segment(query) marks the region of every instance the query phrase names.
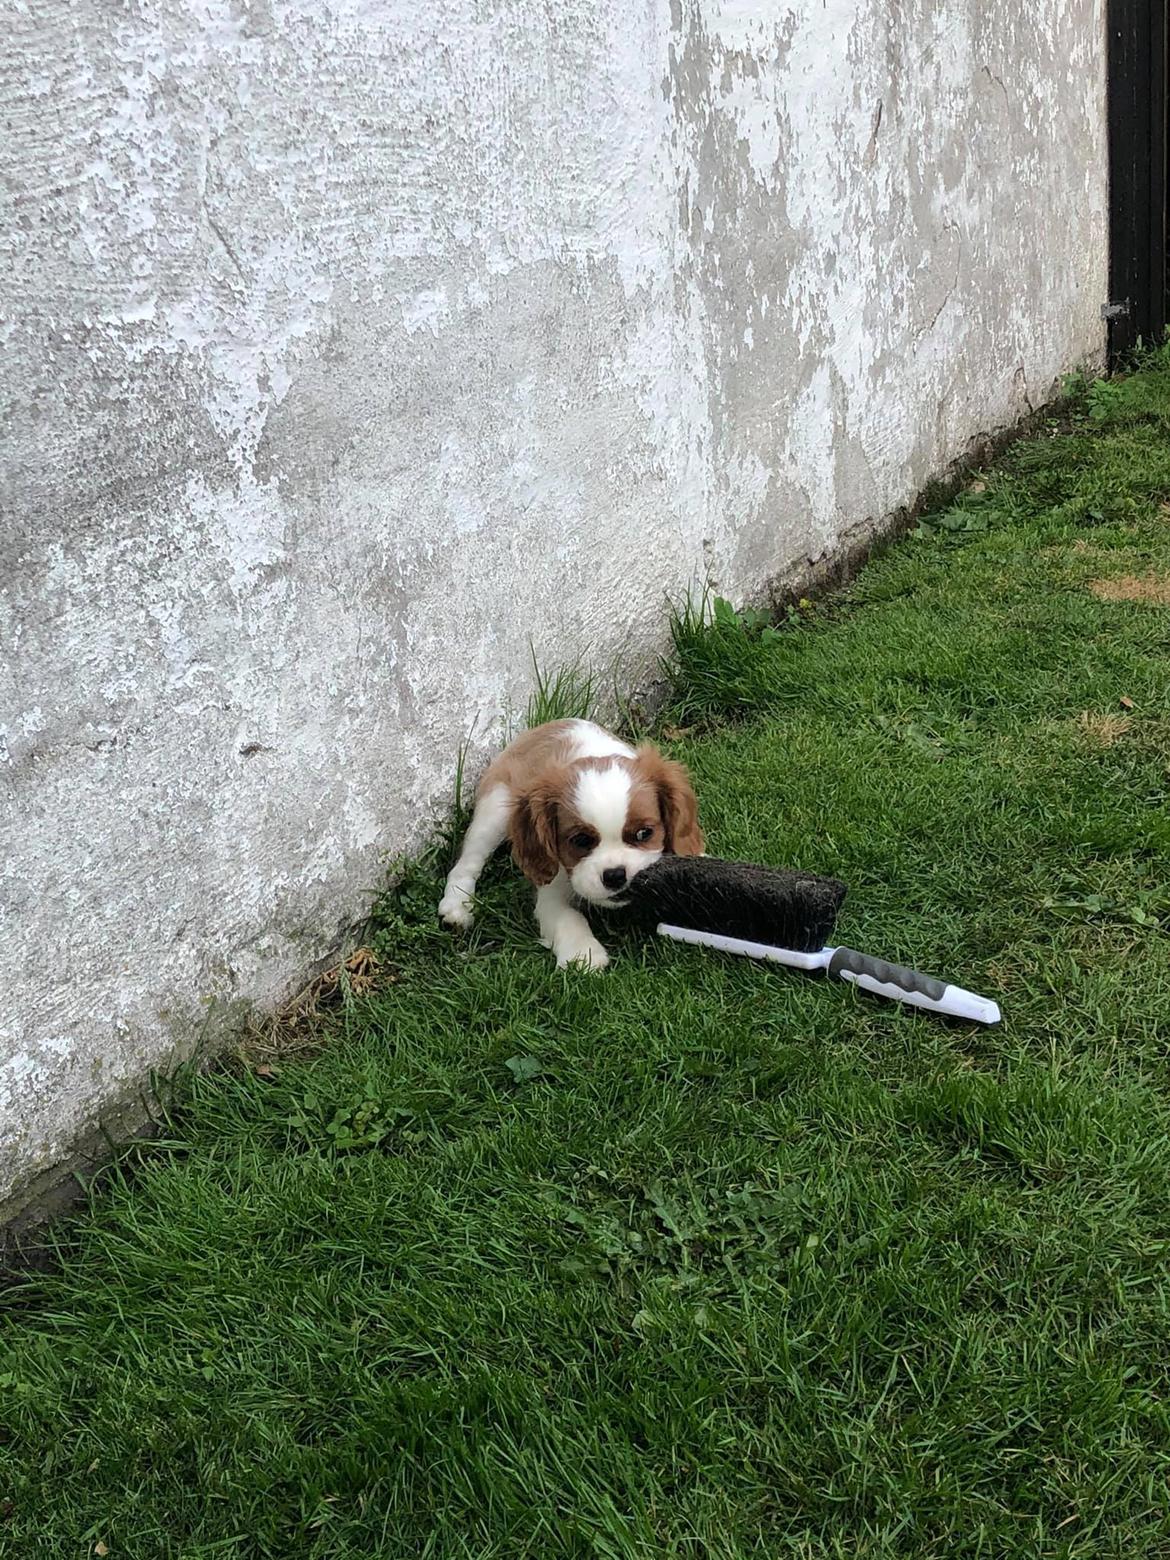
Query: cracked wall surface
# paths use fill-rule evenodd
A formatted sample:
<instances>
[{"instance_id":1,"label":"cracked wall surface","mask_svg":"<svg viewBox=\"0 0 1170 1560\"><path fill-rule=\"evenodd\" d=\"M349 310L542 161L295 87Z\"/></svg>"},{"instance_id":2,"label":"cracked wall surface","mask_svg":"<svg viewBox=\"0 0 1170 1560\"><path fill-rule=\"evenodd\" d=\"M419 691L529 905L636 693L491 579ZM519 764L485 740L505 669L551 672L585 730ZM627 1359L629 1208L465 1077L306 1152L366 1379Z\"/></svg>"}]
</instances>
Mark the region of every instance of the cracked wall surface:
<instances>
[{"instance_id":1,"label":"cracked wall surface","mask_svg":"<svg viewBox=\"0 0 1170 1560\"><path fill-rule=\"evenodd\" d=\"M529 641L545 663L626 652L631 677L663 643L663 597L708 575L730 597L751 596L907 502L979 432L1011 423L1101 345L1106 246L1103 0L1048 0L1001 8L973 0L432 0L15 0L1 75L3 528L0 534L0 1204L61 1158L85 1129L194 1044L208 1018L278 1001L364 908L386 852L417 846L448 796L458 741L474 726L473 762L530 684Z\"/></svg>"}]
</instances>

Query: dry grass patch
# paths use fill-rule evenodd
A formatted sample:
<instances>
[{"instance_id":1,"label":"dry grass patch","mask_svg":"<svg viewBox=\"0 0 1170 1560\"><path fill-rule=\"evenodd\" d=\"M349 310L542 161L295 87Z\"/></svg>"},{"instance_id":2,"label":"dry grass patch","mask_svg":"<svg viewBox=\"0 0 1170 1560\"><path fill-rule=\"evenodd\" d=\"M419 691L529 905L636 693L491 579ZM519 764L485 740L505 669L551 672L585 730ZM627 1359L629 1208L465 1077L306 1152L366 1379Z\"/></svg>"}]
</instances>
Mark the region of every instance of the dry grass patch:
<instances>
[{"instance_id":1,"label":"dry grass patch","mask_svg":"<svg viewBox=\"0 0 1170 1560\"><path fill-rule=\"evenodd\" d=\"M302 990L279 1009L258 1024L246 1035L242 1049L248 1058L266 1060L276 1056L311 1052L323 1040L323 1023L342 1010L347 992L359 997L368 995L377 983L394 984L398 972L384 965L371 948L363 946L351 952L346 958L317 976Z\"/></svg>"},{"instance_id":2,"label":"dry grass patch","mask_svg":"<svg viewBox=\"0 0 1170 1560\"><path fill-rule=\"evenodd\" d=\"M1080 734L1095 747L1106 748L1111 747L1131 730L1132 722L1130 716L1113 713L1108 714L1085 710L1076 717L1076 725Z\"/></svg>"},{"instance_id":3,"label":"dry grass patch","mask_svg":"<svg viewBox=\"0 0 1170 1560\"><path fill-rule=\"evenodd\" d=\"M1170 577L1156 574L1126 575L1089 581L1089 590L1101 601L1116 603L1124 602L1164 606L1170 605Z\"/></svg>"}]
</instances>

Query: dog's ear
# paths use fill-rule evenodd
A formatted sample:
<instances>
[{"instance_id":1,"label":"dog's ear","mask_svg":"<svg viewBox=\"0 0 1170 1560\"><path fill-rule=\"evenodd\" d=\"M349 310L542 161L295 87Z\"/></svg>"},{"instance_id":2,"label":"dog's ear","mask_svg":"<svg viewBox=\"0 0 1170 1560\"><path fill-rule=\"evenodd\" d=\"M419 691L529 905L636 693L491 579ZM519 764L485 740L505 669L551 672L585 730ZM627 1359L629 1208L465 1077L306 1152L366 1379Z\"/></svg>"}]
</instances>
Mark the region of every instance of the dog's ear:
<instances>
[{"instance_id":1,"label":"dog's ear","mask_svg":"<svg viewBox=\"0 0 1170 1560\"><path fill-rule=\"evenodd\" d=\"M638 748L637 765L656 790L665 833L665 851L685 856L702 855L705 848L704 838L698 822L697 800L686 770L682 764L665 758L652 746Z\"/></svg>"},{"instance_id":2,"label":"dog's ear","mask_svg":"<svg viewBox=\"0 0 1170 1560\"><path fill-rule=\"evenodd\" d=\"M509 833L514 859L527 878L538 887L550 884L560 871L557 810L561 794L559 773L549 771L541 775L530 785L516 795L510 819Z\"/></svg>"}]
</instances>

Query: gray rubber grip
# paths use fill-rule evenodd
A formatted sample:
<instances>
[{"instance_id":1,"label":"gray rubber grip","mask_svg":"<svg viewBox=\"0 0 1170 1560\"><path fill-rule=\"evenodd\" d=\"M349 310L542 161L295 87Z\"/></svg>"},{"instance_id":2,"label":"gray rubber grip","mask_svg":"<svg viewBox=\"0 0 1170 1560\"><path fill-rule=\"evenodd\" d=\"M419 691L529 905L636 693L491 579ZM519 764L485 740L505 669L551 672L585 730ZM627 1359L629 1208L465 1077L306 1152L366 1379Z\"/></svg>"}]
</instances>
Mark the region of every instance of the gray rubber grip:
<instances>
[{"instance_id":1,"label":"gray rubber grip","mask_svg":"<svg viewBox=\"0 0 1170 1560\"><path fill-rule=\"evenodd\" d=\"M897 986L903 990L916 993L934 1001L940 1001L946 989L946 982L920 973L910 968L889 963L845 947L838 947L829 963L829 973L838 976L845 972L855 975L865 975L878 982Z\"/></svg>"}]
</instances>

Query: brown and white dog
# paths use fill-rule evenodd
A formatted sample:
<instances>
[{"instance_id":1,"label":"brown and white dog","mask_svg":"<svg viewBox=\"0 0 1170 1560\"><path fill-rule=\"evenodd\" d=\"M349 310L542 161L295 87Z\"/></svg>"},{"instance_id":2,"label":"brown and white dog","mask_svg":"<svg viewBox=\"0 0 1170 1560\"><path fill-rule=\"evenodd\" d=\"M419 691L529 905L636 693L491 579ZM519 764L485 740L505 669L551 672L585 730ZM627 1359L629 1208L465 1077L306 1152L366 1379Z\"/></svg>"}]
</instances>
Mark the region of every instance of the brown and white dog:
<instances>
[{"instance_id":1,"label":"brown and white dog","mask_svg":"<svg viewBox=\"0 0 1170 1560\"><path fill-rule=\"evenodd\" d=\"M666 852L698 856L704 849L695 796L685 769L647 745L635 749L588 720L560 720L524 732L489 766L479 787L475 809L459 858L448 877L438 913L448 928L467 928L473 921L471 900L486 860L507 837L518 865L536 887L536 915L542 942L554 952L559 967L574 963L601 970L609 960L574 901L620 909L627 881Z\"/></svg>"}]
</instances>

